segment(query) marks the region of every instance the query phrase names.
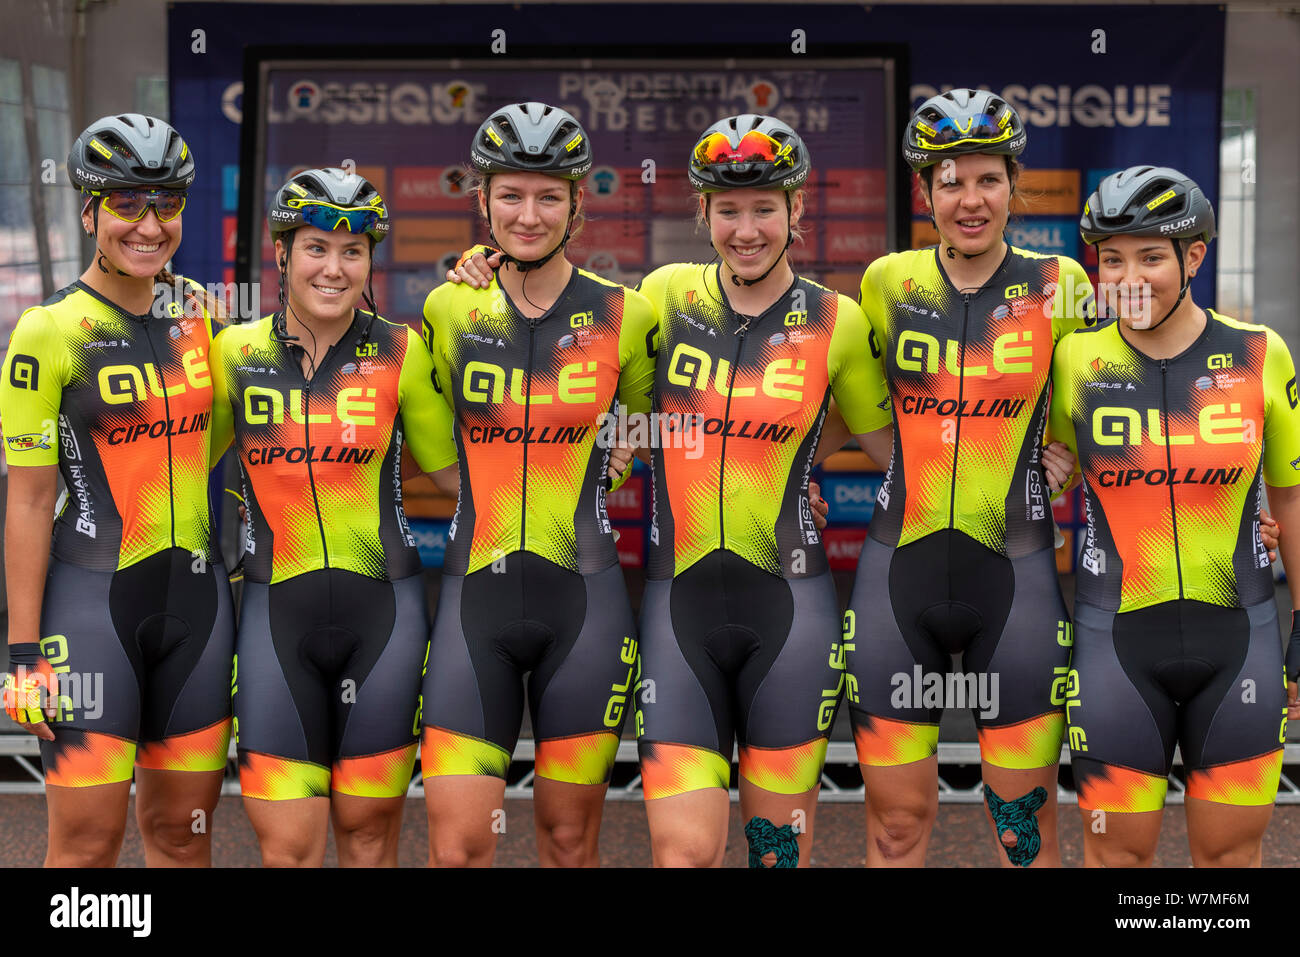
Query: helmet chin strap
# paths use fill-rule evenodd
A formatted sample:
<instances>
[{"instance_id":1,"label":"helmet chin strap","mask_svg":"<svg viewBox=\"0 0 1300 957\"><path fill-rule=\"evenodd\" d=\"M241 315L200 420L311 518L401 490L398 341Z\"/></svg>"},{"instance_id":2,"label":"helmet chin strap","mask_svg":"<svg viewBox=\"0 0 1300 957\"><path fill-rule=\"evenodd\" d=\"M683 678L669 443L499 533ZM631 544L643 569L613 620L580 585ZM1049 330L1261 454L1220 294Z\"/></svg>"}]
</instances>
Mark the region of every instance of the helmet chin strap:
<instances>
[{"instance_id":1,"label":"helmet chin strap","mask_svg":"<svg viewBox=\"0 0 1300 957\"><path fill-rule=\"evenodd\" d=\"M754 279L743 279L732 272L731 280L734 286L753 286L761 282L784 260L786 251L793 242L793 233L791 225L791 204L790 195L787 191L785 195L787 208L787 238L779 255L774 259L772 263L761 275Z\"/></svg>"},{"instance_id":2,"label":"helmet chin strap","mask_svg":"<svg viewBox=\"0 0 1300 957\"><path fill-rule=\"evenodd\" d=\"M1186 273L1184 261L1184 251L1180 240L1176 238L1171 239L1178 262L1180 273L1180 292L1175 302L1168 312L1157 322L1141 331L1149 331L1158 327L1172 315L1179 307L1186 296L1190 286L1191 278Z\"/></svg>"},{"instance_id":3,"label":"helmet chin strap","mask_svg":"<svg viewBox=\"0 0 1300 957\"><path fill-rule=\"evenodd\" d=\"M104 264L106 256L98 244L98 234L99 204L95 201L95 197L91 196L87 198L86 205L90 207L92 215L93 229L92 234L96 242L96 250L97 254L96 265L107 276L109 271ZM124 272L114 264L114 268L119 276L129 276L130 274ZM87 208L83 205L83 215Z\"/></svg>"},{"instance_id":4,"label":"helmet chin strap","mask_svg":"<svg viewBox=\"0 0 1300 957\"><path fill-rule=\"evenodd\" d=\"M1184 259L1184 251L1180 240L1176 238L1171 238L1180 272L1180 292L1174 304L1160 320L1147 327L1134 330L1142 332L1151 331L1163 324L1179 307L1186 296L1190 287L1191 277L1186 274ZM1099 247L1099 242L1094 244Z\"/></svg>"}]
</instances>

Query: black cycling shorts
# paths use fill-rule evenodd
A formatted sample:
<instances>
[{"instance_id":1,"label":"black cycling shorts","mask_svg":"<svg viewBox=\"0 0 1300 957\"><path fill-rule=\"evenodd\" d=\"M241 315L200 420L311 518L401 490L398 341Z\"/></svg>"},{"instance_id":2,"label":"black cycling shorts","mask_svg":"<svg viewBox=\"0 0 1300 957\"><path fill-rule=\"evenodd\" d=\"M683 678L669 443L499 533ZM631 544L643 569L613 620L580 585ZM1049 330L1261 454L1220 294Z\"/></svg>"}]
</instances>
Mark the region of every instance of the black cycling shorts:
<instances>
[{"instance_id":1,"label":"black cycling shorts","mask_svg":"<svg viewBox=\"0 0 1300 957\"><path fill-rule=\"evenodd\" d=\"M818 786L828 740L845 683L837 598L830 572L804 579L784 579L758 568L731 551L715 550L673 579L647 581L642 608L641 686L637 696L639 746L643 791L647 800L713 787L728 788L733 739L739 742L739 770L747 781L770 792L800 795Z\"/></svg>"},{"instance_id":2,"label":"black cycling shorts","mask_svg":"<svg viewBox=\"0 0 1300 957\"><path fill-rule=\"evenodd\" d=\"M524 674L528 674L528 701L535 744L535 773L542 778L579 785L607 782L614 763L637 658L636 630L620 566L583 576L528 551L517 551L467 576L443 575L423 690L422 774L426 778L447 775L489 775L504 778L520 731L524 701Z\"/></svg>"},{"instance_id":3,"label":"black cycling shorts","mask_svg":"<svg viewBox=\"0 0 1300 957\"><path fill-rule=\"evenodd\" d=\"M340 569L321 569L274 584L246 582L242 601L233 692L241 787L244 797L274 800L329 796L332 791L353 796L387 798L403 796L410 785L418 742L420 679L427 648L427 613L422 575L391 582Z\"/></svg>"},{"instance_id":4,"label":"black cycling shorts","mask_svg":"<svg viewBox=\"0 0 1300 957\"><path fill-rule=\"evenodd\" d=\"M1252 806L1272 804L1277 794L1286 730L1286 688L1276 610L1272 601L1245 608L1231 608L1189 600L1175 600L1120 614L1105 612L1083 602L1075 604L1076 643L1067 699L1071 756L1080 807L1111 812L1153 812L1163 807L1175 744L1181 749L1188 796L1229 805Z\"/></svg>"},{"instance_id":5,"label":"black cycling shorts","mask_svg":"<svg viewBox=\"0 0 1300 957\"><path fill-rule=\"evenodd\" d=\"M230 730L230 678L234 633L229 583L224 568L182 549L168 549L115 572L91 570L51 558L43 600L40 647L60 680L60 714L49 723L56 740L40 743L47 784L80 787L132 780L134 765L157 770L220 771L225 767Z\"/></svg>"},{"instance_id":6,"label":"black cycling shorts","mask_svg":"<svg viewBox=\"0 0 1300 957\"><path fill-rule=\"evenodd\" d=\"M983 761L996 767L1023 770L1052 766L1059 760L1065 722L1063 704L1073 633L1061 593L1051 548L1010 560L959 531L949 528L895 549L868 537L862 551L844 628L850 682L847 692L859 762L868 766L898 766L937 754L939 718L945 707L969 707L974 713ZM962 665L957 670L952 657L960 653Z\"/></svg>"}]
</instances>

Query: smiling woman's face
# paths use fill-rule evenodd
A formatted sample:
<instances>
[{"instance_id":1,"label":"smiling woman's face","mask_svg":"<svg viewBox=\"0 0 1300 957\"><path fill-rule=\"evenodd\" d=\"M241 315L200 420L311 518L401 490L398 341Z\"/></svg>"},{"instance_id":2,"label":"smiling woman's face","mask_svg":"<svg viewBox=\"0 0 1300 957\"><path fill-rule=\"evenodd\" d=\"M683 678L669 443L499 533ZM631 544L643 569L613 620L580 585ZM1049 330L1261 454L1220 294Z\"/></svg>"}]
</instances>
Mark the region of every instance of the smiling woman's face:
<instances>
[{"instance_id":1,"label":"smiling woman's face","mask_svg":"<svg viewBox=\"0 0 1300 957\"><path fill-rule=\"evenodd\" d=\"M353 311L361 297L370 268L371 254L369 237L341 231L327 232L316 227L303 225L291 233L292 249L287 249L283 238L276 241L277 260L281 262L288 253L288 294L295 311L322 322L350 320Z\"/></svg>"}]
</instances>

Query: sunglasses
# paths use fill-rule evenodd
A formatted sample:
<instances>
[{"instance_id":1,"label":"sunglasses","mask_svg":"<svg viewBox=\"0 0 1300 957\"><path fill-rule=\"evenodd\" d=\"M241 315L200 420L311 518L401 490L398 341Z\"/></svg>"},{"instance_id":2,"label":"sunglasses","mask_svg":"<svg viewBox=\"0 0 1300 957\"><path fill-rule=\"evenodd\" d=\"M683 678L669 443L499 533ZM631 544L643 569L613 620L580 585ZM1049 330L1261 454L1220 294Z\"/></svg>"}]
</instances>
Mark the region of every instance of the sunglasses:
<instances>
[{"instance_id":1,"label":"sunglasses","mask_svg":"<svg viewBox=\"0 0 1300 957\"><path fill-rule=\"evenodd\" d=\"M141 220L151 206L154 209L158 220L163 223L170 222L180 215L186 204L186 195L183 191L163 190L111 190L101 193L94 194L102 197L102 208L124 222L133 223Z\"/></svg>"},{"instance_id":2,"label":"sunglasses","mask_svg":"<svg viewBox=\"0 0 1300 957\"><path fill-rule=\"evenodd\" d=\"M350 207L346 208L320 201L291 198L287 201L287 205L297 210L306 224L330 232L341 228L353 234L364 234L371 230L386 215L383 206Z\"/></svg>"},{"instance_id":3,"label":"sunglasses","mask_svg":"<svg viewBox=\"0 0 1300 957\"><path fill-rule=\"evenodd\" d=\"M750 131L743 136L737 145L733 147L729 138L725 133L715 132L699 142L695 150L695 159L698 165L733 164L766 161L779 166L782 162L794 168L793 145L780 143L768 135L758 131Z\"/></svg>"},{"instance_id":4,"label":"sunglasses","mask_svg":"<svg viewBox=\"0 0 1300 957\"><path fill-rule=\"evenodd\" d=\"M1005 112L1001 120L988 114L982 114L966 118L964 125L951 118L945 118L932 125L919 120L916 124L918 146L930 149L941 149L970 142L992 144L1011 139L1012 127L1010 123L1010 112Z\"/></svg>"}]
</instances>

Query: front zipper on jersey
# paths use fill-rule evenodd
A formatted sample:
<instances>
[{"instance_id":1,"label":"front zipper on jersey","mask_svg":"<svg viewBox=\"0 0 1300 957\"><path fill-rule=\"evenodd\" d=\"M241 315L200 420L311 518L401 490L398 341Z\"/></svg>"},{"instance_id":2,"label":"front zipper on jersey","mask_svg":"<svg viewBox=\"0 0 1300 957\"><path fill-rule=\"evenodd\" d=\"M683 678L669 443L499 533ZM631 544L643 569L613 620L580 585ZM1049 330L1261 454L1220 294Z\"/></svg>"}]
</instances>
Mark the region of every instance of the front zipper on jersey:
<instances>
[{"instance_id":1,"label":"front zipper on jersey","mask_svg":"<svg viewBox=\"0 0 1300 957\"><path fill-rule=\"evenodd\" d=\"M729 420L731 398L735 375L739 366L745 335L753 318L737 313L741 320L740 324L732 333L738 337L736 355L728 376L727 392L723 418L721 455L719 473L719 494L718 499L720 548L726 548L724 516L724 481L726 457L727 424Z\"/></svg>"},{"instance_id":2,"label":"front zipper on jersey","mask_svg":"<svg viewBox=\"0 0 1300 957\"><path fill-rule=\"evenodd\" d=\"M167 446L167 463L169 494L170 537L172 548L176 547L175 532L175 515L173 465L173 453L171 439L171 419L168 398L168 389L163 377L163 366L159 361L158 354L151 336L152 327L145 321L144 337L149 346L154 359L154 367L157 372L164 405L164 416L167 422L166 434Z\"/></svg>"},{"instance_id":3,"label":"front zipper on jersey","mask_svg":"<svg viewBox=\"0 0 1300 957\"><path fill-rule=\"evenodd\" d=\"M956 424L953 442L952 478L950 484L950 509L949 528L955 527L955 495L957 484L957 463L960 444L960 428L963 396L965 361L965 351L967 340L970 298L970 293L962 293L963 305L963 315L961 336L959 347L958 390L956 415Z\"/></svg>"},{"instance_id":4,"label":"front zipper on jersey","mask_svg":"<svg viewBox=\"0 0 1300 957\"><path fill-rule=\"evenodd\" d=\"M1161 410L1167 461L1169 494L1171 507L1171 519L1175 559L1179 588L1179 598L1184 599L1184 586L1181 570L1181 561L1178 543L1177 523L1174 493L1172 456L1168 415L1167 382L1167 359L1160 359L1162 382L1162 406Z\"/></svg>"},{"instance_id":5,"label":"front zipper on jersey","mask_svg":"<svg viewBox=\"0 0 1300 957\"><path fill-rule=\"evenodd\" d=\"M535 344L535 332L540 317L529 317L528 321L529 327L529 351L525 379L523 438L523 472L521 486L521 517L520 550L526 550L527 488L527 475L529 413L531 401L531 374L534 362Z\"/></svg>"},{"instance_id":6,"label":"front zipper on jersey","mask_svg":"<svg viewBox=\"0 0 1300 957\"><path fill-rule=\"evenodd\" d=\"M312 492L314 508L317 516L322 548L323 567L329 567L328 548L312 466L311 458L310 431L310 396L311 382L304 377L305 383L303 394L304 441L306 450L307 468L310 488Z\"/></svg>"},{"instance_id":7,"label":"front zipper on jersey","mask_svg":"<svg viewBox=\"0 0 1300 957\"><path fill-rule=\"evenodd\" d=\"M312 380L308 380L302 370L301 363L294 355L292 349L286 346L286 351L304 383L303 396L303 420L307 470L321 539L323 567L329 567L328 547L311 460L310 429L310 396ZM328 349L323 366L314 368L313 380L321 376L338 347L338 343ZM346 340L352 331L352 323L339 342Z\"/></svg>"}]
</instances>

